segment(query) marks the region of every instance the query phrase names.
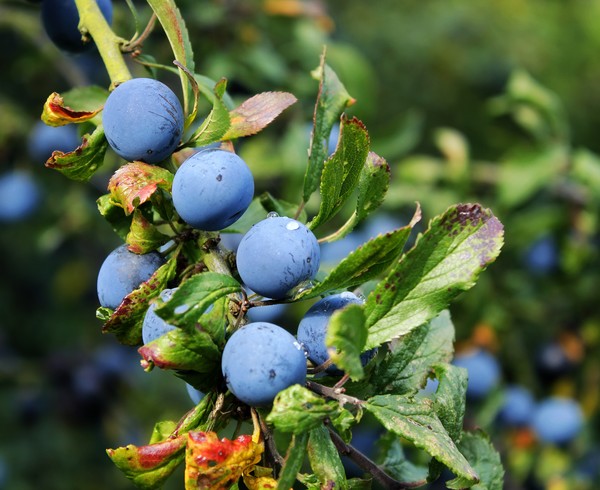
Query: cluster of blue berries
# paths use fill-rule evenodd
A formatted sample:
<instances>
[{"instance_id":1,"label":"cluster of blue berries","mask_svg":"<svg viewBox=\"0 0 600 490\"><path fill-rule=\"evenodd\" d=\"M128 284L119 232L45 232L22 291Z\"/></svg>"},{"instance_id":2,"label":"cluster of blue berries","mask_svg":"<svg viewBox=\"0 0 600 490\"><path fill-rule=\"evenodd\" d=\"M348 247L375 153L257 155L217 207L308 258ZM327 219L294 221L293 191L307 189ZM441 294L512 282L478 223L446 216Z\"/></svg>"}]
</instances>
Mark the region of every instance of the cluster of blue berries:
<instances>
[{"instance_id":1,"label":"cluster of blue berries","mask_svg":"<svg viewBox=\"0 0 600 490\"><path fill-rule=\"evenodd\" d=\"M311 307L301 322L296 337L280 326L265 321L255 321L240 328L231 335L224 348L221 367L224 379L231 392L243 402L253 406L268 405L281 390L293 384L304 384L307 374L307 356L314 365L321 365L330 358L325 343L328 321L334 311L361 300L352 293L347 292L324 298ZM135 160L157 165L177 150L183 131L183 111L177 97L166 85L151 79L139 78L122 83L108 97L103 112L103 125L108 143L117 154L128 161ZM296 289L316 276L320 265L320 247L313 232L300 221L271 213L266 218L253 225L241 239L236 252L237 273L245 288L264 298L282 300L291 296ZM254 196L254 178L247 164L235 153L218 148L208 148L194 153L181 164L175 174L171 190L173 207L183 222L195 229L206 231L220 231L236 222L248 208ZM159 252L137 255L122 245L109 255L100 268L97 285L100 304L111 309L117 309L129 294L150 278L165 261ZM142 329L143 343L149 343L175 328L155 314L155 304L150 304L144 319ZM164 290L159 297L164 302L169 300L173 290ZM341 374L335 365L327 367L328 374ZM373 351L362 356L364 364L373 357ZM196 399L202 395L189 386Z\"/></svg>"},{"instance_id":2,"label":"cluster of blue berries","mask_svg":"<svg viewBox=\"0 0 600 490\"><path fill-rule=\"evenodd\" d=\"M509 385L502 388L503 403L498 413L498 421L507 426L515 427L530 428L541 442L553 444L565 444L574 439L583 427L583 414L580 406L576 400L562 396L550 396L538 402L528 389L520 385ZM490 353L482 349L475 349L458 354L453 362L457 366L465 368L468 374L467 397L473 401L481 400L500 386L501 378L501 370L497 359Z\"/></svg>"}]
</instances>

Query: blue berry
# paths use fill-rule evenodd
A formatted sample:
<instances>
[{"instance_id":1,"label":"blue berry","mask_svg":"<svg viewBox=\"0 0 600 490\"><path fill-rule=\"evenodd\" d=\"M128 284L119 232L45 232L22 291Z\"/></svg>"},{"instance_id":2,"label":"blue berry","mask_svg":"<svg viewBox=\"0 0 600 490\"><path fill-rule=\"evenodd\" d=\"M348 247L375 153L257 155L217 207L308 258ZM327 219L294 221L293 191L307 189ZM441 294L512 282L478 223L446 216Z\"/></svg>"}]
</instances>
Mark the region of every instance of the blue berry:
<instances>
[{"instance_id":1,"label":"blue berry","mask_svg":"<svg viewBox=\"0 0 600 490\"><path fill-rule=\"evenodd\" d=\"M158 303L155 302L151 303L146 312L142 325L142 339L144 344L150 343L175 328L160 317L155 312ZM168 301L172 296L176 289L165 289L160 294L160 299L164 302Z\"/></svg>"},{"instance_id":2,"label":"blue berry","mask_svg":"<svg viewBox=\"0 0 600 490\"><path fill-rule=\"evenodd\" d=\"M223 353L222 362L222 372L229 389L240 401L252 406L262 406L269 405L280 391L294 384L304 384L306 377L306 360L304 351L296 338L284 329L274 324L263 322L255 322L246 325L235 332L226 343Z\"/></svg>"},{"instance_id":3,"label":"blue berry","mask_svg":"<svg viewBox=\"0 0 600 490\"><path fill-rule=\"evenodd\" d=\"M36 210L40 200L40 190L36 182L29 173L22 170L14 170L0 175L0 222L15 222L27 218Z\"/></svg>"},{"instance_id":4,"label":"blue berry","mask_svg":"<svg viewBox=\"0 0 600 490\"><path fill-rule=\"evenodd\" d=\"M559 397L550 397L539 403L533 415L532 424L533 429L541 441L554 444L565 444L572 440L579 432L583 425L583 415L579 405L574 399Z\"/></svg>"},{"instance_id":5,"label":"blue berry","mask_svg":"<svg viewBox=\"0 0 600 490\"><path fill-rule=\"evenodd\" d=\"M474 399L480 399L486 396L492 389L496 387L500 379L500 368L498 362L494 356L488 352L477 349L456 355L453 364L467 369L468 374L467 397Z\"/></svg>"},{"instance_id":6,"label":"blue berry","mask_svg":"<svg viewBox=\"0 0 600 490\"><path fill-rule=\"evenodd\" d=\"M164 84L154 79L142 78L135 78L120 84L109 96L103 109L103 126L108 143L117 154L128 161L138 160L148 163L157 163L169 157L178 145L183 131L184 116L182 107L175 93Z\"/></svg>"},{"instance_id":7,"label":"blue berry","mask_svg":"<svg viewBox=\"0 0 600 490\"><path fill-rule=\"evenodd\" d=\"M361 304L363 301L354 294L350 292L343 292L343 293L331 295L320 300L313 305L302 318L298 326L297 337L306 350L308 357L314 364L319 365L327 361L330 357L328 351L325 341L328 326L331 316L335 311L343 308L351 304ZM375 354L377 349L373 349L362 354L361 359L364 366ZM341 372L334 364L327 368L326 372L333 374L341 374Z\"/></svg>"},{"instance_id":8,"label":"blue berry","mask_svg":"<svg viewBox=\"0 0 600 490\"><path fill-rule=\"evenodd\" d=\"M183 220L193 227L201 230L216 231L227 227L239 219L251 203L254 192L254 181L251 171L243 160L235 154L226 150L214 149L208 149L194 154L184 161L177 171L173 182L172 193L173 203L176 210Z\"/></svg>"},{"instance_id":9,"label":"blue berry","mask_svg":"<svg viewBox=\"0 0 600 490\"><path fill-rule=\"evenodd\" d=\"M529 424L535 409L535 401L533 396L529 390L524 387L516 385L511 385L506 388L504 392L504 401L499 413L499 417L500 421L508 425L519 426L524 426Z\"/></svg>"},{"instance_id":10,"label":"blue berry","mask_svg":"<svg viewBox=\"0 0 600 490\"><path fill-rule=\"evenodd\" d=\"M65 51L76 53L80 53L89 49L94 45L91 43L84 43L80 32L78 26L80 19L78 11L74 0L43 0L41 8L41 17L43 26L48 36L57 47ZM109 24L112 22L113 8L110 0L96 0L99 7L104 17Z\"/></svg>"},{"instance_id":11,"label":"blue berry","mask_svg":"<svg viewBox=\"0 0 600 490\"><path fill-rule=\"evenodd\" d=\"M545 275L552 272L558 266L559 258L559 251L558 246L555 240L552 236L543 236L535 241L526 251L525 256L525 264L529 271L537 275Z\"/></svg>"},{"instance_id":12,"label":"blue berry","mask_svg":"<svg viewBox=\"0 0 600 490\"><path fill-rule=\"evenodd\" d=\"M320 258L320 252L319 245L315 236L306 226L295 220L285 217L270 217L255 224L244 236L239 245L236 258L238 271L243 282L254 291L263 296L275 299L280 299L286 296L290 290L297 286L302 282L314 278L319 268Z\"/></svg>"},{"instance_id":13,"label":"blue berry","mask_svg":"<svg viewBox=\"0 0 600 490\"><path fill-rule=\"evenodd\" d=\"M188 383L186 383L186 388L188 395L193 403L194 405L198 405L204 396L204 393L198 390Z\"/></svg>"},{"instance_id":14,"label":"blue berry","mask_svg":"<svg viewBox=\"0 0 600 490\"><path fill-rule=\"evenodd\" d=\"M29 136L28 143L28 151L31 157L37 162L45 162L51 155L55 151L61 151L65 153L75 150L80 145L81 141L78 135L75 125L71 124L55 127L47 125L40 120L34 126Z\"/></svg>"},{"instance_id":15,"label":"blue berry","mask_svg":"<svg viewBox=\"0 0 600 490\"><path fill-rule=\"evenodd\" d=\"M97 288L99 301L101 306L116 309L125 297L151 277L154 272L165 262L162 256L155 252L139 255L129 251L125 244L118 247L107 256L100 268L97 280Z\"/></svg>"}]
</instances>

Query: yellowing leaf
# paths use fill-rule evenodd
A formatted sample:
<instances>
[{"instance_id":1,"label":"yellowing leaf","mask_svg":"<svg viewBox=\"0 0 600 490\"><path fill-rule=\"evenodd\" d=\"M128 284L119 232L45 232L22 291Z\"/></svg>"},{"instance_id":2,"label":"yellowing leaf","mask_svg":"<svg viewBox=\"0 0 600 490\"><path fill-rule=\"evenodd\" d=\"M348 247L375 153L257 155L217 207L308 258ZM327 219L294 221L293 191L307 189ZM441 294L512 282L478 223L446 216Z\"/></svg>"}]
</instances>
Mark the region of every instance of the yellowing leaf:
<instances>
[{"instance_id":1,"label":"yellowing leaf","mask_svg":"<svg viewBox=\"0 0 600 490\"><path fill-rule=\"evenodd\" d=\"M248 99L235 109L230 112L231 125L223 139L229 139L256 134L263 129L269 124L284 110L296 102L296 97L289 93L285 92L264 92L256 95Z\"/></svg>"},{"instance_id":2,"label":"yellowing leaf","mask_svg":"<svg viewBox=\"0 0 600 490\"><path fill-rule=\"evenodd\" d=\"M64 105L63 97L59 94L55 92L49 96L44 105L41 118L45 124L52 126L61 126L72 123L79 123L91 119L103 109L101 107L93 111L77 111L69 107Z\"/></svg>"},{"instance_id":3,"label":"yellowing leaf","mask_svg":"<svg viewBox=\"0 0 600 490\"><path fill-rule=\"evenodd\" d=\"M243 478L244 483L249 490L273 490L277 488L277 481L272 476L272 469L258 466L255 466L252 472L253 476L248 473L244 473Z\"/></svg>"},{"instance_id":4,"label":"yellowing leaf","mask_svg":"<svg viewBox=\"0 0 600 490\"><path fill-rule=\"evenodd\" d=\"M119 469L124 472L125 476L132 481L140 488L155 488L163 482L177 467L181 463L186 442L185 435L152 444L141 446L130 445L113 449L107 449L107 454Z\"/></svg>"},{"instance_id":5,"label":"yellowing leaf","mask_svg":"<svg viewBox=\"0 0 600 490\"><path fill-rule=\"evenodd\" d=\"M234 440L224 438L220 440L215 432L189 432L186 451L185 490L226 490L236 483L242 475L250 473L256 464L260 461L264 446L262 442L254 442L251 435L243 435ZM269 488L258 486L254 488Z\"/></svg>"}]
</instances>

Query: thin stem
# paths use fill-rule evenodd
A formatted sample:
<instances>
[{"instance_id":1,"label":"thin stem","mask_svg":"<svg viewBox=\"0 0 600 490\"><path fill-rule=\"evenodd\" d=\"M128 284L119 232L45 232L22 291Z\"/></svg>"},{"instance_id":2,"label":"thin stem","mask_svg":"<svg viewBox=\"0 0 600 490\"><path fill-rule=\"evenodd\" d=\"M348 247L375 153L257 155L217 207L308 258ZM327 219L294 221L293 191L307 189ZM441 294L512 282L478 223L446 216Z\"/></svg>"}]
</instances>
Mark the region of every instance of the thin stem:
<instances>
[{"instance_id":1,"label":"thin stem","mask_svg":"<svg viewBox=\"0 0 600 490\"><path fill-rule=\"evenodd\" d=\"M316 374L324 371L332 365L333 363L332 359L327 359L325 362L309 369L310 374Z\"/></svg>"},{"instance_id":2,"label":"thin stem","mask_svg":"<svg viewBox=\"0 0 600 490\"><path fill-rule=\"evenodd\" d=\"M227 261L225 257L221 252L216 241L214 245L210 244L204 247L205 252L203 257L203 261L206 266L210 271L232 276L231 270Z\"/></svg>"},{"instance_id":3,"label":"thin stem","mask_svg":"<svg viewBox=\"0 0 600 490\"><path fill-rule=\"evenodd\" d=\"M110 26L107 22L95 0L75 0L76 5L79 12L80 20L79 28L84 32L88 32L93 39L102 58L111 81L113 87L132 78L121 51L121 47L124 43L123 39L115 35Z\"/></svg>"},{"instance_id":4,"label":"thin stem","mask_svg":"<svg viewBox=\"0 0 600 490\"><path fill-rule=\"evenodd\" d=\"M328 427L332 441L340 453L350 458L360 467L373 476L384 489L395 490L409 489L418 487L426 484L426 480L414 482L401 482L396 480L389 475L379 466L365 455L350 445L345 443L340 436L329 427Z\"/></svg>"},{"instance_id":5,"label":"thin stem","mask_svg":"<svg viewBox=\"0 0 600 490\"><path fill-rule=\"evenodd\" d=\"M282 467L284 463L284 459L278 451L271 433L267 425L259 413L257 413L261 431L263 439L268 451L266 456L270 459L271 466L277 466L275 473L278 474Z\"/></svg>"},{"instance_id":6,"label":"thin stem","mask_svg":"<svg viewBox=\"0 0 600 490\"><path fill-rule=\"evenodd\" d=\"M207 427L206 430L209 431L213 430L213 429L216 424L217 419L224 406L225 402L225 394L219 393L216 400L212 410L208 417Z\"/></svg>"},{"instance_id":7,"label":"thin stem","mask_svg":"<svg viewBox=\"0 0 600 490\"><path fill-rule=\"evenodd\" d=\"M298 219L298 218L302 212L306 204L304 200L302 200L294 216L294 219Z\"/></svg>"},{"instance_id":8,"label":"thin stem","mask_svg":"<svg viewBox=\"0 0 600 490\"><path fill-rule=\"evenodd\" d=\"M157 18L155 13L153 13L146 26L143 32L139 35L137 35L125 45L125 50L128 52L134 51L140 47L143 43L149 36L153 30L156 23Z\"/></svg>"},{"instance_id":9,"label":"thin stem","mask_svg":"<svg viewBox=\"0 0 600 490\"><path fill-rule=\"evenodd\" d=\"M352 230L356 224L357 214L355 210L348 220L337 230L329 235L326 236L319 239L318 242L321 243L335 241L344 236Z\"/></svg>"},{"instance_id":10,"label":"thin stem","mask_svg":"<svg viewBox=\"0 0 600 490\"><path fill-rule=\"evenodd\" d=\"M333 388L325 386L310 380L307 380L306 383L307 388L316 393L324 396L330 398L337 400L343 404L350 404L358 406L362 406L365 402L357 398L344 394L345 389L341 388Z\"/></svg>"}]
</instances>

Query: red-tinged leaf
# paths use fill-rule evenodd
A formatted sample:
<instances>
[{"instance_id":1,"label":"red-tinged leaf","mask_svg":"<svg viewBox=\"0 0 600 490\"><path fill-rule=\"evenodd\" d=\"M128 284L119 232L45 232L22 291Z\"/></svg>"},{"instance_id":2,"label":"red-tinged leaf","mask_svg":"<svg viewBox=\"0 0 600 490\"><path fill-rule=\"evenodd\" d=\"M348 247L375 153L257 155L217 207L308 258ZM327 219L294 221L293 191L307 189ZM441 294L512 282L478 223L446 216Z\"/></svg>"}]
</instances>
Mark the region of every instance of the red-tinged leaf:
<instances>
[{"instance_id":1,"label":"red-tinged leaf","mask_svg":"<svg viewBox=\"0 0 600 490\"><path fill-rule=\"evenodd\" d=\"M235 109L230 112L230 117L231 125L223 139L231 139L255 134L262 130L269 124L282 112L297 101L296 97L289 93L285 92L266 92L256 95L245 101Z\"/></svg>"},{"instance_id":2,"label":"red-tinged leaf","mask_svg":"<svg viewBox=\"0 0 600 490\"><path fill-rule=\"evenodd\" d=\"M103 333L113 333L121 343L128 345L139 345L141 342L141 325L150 300L158 296L161 291L166 287L167 282L173 278L176 270L176 258L174 255L169 261L160 267L148 280L141 284L139 288L135 290L125 297L121 303L102 327Z\"/></svg>"},{"instance_id":3,"label":"red-tinged leaf","mask_svg":"<svg viewBox=\"0 0 600 490\"><path fill-rule=\"evenodd\" d=\"M189 432L186 452L185 485L185 490L226 490L236 483L243 474L249 473L260 460L264 447L262 442L254 442L251 435L243 435L234 440L224 438L220 440L215 432Z\"/></svg>"},{"instance_id":4,"label":"red-tinged leaf","mask_svg":"<svg viewBox=\"0 0 600 490\"><path fill-rule=\"evenodd\" d=\"M104 134L103 128L100 126L95 129L91 135L87 134L83 136L81 145L73 151L66 153L57 150L53 152L50 158L46 161L45 166L57 170L67 177L74 180L81 181L88 181L103 163L108 144Z\"/></svg>"},{"instance_id":5,"label":"red-tinged leaf","mask_svg":"<svg viewBox=\"0 0 600 490\"><path fill-rule=\"evenodd\" d=\"M117 467L137 486L144 489L151 489L160 487L166 478L170 476L177 467L185 459L185 449L187 441L187 434L178 437L169 439L156 443L143 446L130 445L113 449L107 449L107 454Z\"/></svg>"},{"instance_id":6,"label":"red-tinged leaf","mask_svg":"<svg viewBox=\"0 0 600 490\"><path fill-rule=\"evenodd\" d=\"M126 240L129 250L137 254L144 254L154 250L169 241L170 237L160 232L143 214L138 208L133 212L133 217L129 233L127 235Z\"/></svg>"},{"instance_id":7,"label":"red-tinged leaf","mask_svg":"<svg viewBox=\"0 0 600 490\"><path fill-rule=\"evenodd\" d=\"M55 92L49 96L44 105L41 118L45 124L52 126L60 126L72 123L78 123L86 121L96 116L102 109L102 107L92 111L83 110L79 111L73 109L65 105L63 97L59 94Z\"/></svg>"},{"instance_id":8,"label":"red-tinged leaf","mask_svg":"<svg viewBox=\"0 0 600 490\"><path fill-rule=\"evenodd\" d=\"M126 214L131 214L135 208L145 202L160 188L170 191L174 177L172 173L161 167L144 163L139 161L135 161L127 164L118 169L109 181L108 189L114 203L120 206L124 209Z\"/></svg>"}]
</instances>

